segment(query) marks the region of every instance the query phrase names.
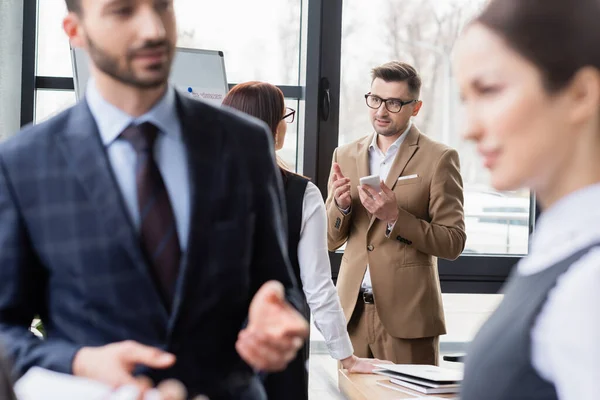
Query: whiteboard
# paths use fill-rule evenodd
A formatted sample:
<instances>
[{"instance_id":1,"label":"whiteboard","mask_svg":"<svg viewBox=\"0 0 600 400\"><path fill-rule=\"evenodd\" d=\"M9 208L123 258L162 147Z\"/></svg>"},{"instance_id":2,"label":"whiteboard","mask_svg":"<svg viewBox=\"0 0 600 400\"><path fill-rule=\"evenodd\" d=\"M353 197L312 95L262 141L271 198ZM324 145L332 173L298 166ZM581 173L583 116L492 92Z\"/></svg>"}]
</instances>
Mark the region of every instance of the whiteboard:
<instances>
[{"instance_id":1,"label":"whiteboard","mask_svg":"<svg viewBox=\"0 0 600 400\"><path fill-rule=\"evenodd\" d=\"M226 75L223 52L211 50L177 48L170 75L170 82L178 89L186 93L191 97L204 100L219 106L228 91L228 85ZM84 96L86 86L90 76L89 58L86 52L80 48L72 48L71 52L75 92L78 100Z\"/></svg>"}]
</instances>

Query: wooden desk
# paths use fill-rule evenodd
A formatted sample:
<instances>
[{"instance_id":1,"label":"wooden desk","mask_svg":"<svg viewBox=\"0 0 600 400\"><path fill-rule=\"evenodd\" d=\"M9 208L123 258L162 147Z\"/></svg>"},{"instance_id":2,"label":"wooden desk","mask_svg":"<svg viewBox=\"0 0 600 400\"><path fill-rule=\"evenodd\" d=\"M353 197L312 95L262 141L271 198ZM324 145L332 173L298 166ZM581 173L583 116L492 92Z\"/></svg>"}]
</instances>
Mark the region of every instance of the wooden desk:
<instances>
[{"instance_id":1,"label":"wooden desk","mask_svg":"<svg viewBox=\"0 0 600 400\"><path fill-rule=\"evenodd\" d=\"M338 386L343 395L349 400L380 400L413 399L418 398L427 399L427 397L450 398L456 398L458 394L446 395L434 395L428 396L418 392L403 388L406 393L386 388L377 384L376 381L384 381L389 382L389 379L384 376L371 374L350 374L346 371L341 369L338 372Z\"/></svg>"}]
</instances>

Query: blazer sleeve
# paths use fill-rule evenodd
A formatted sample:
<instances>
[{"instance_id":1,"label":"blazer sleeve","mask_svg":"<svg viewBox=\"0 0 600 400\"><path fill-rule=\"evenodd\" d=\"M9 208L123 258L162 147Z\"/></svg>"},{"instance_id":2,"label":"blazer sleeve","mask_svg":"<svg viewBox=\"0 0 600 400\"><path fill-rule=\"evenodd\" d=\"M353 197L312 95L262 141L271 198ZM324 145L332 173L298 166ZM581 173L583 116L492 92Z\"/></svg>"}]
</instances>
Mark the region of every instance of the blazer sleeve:
<instances>
[{"instance_id":1,"label":"blazer sleeve","mask_svg":"<svg viewBox=\"0 0 600 400\"><path fill-rule=\"evenodd\" d=\"M337 163L337 148L333 154L332 165L328 182L328 195L326 200L327 222L327 243L329 251L335 251L347 241L349 233L349 229L352 218L352 207L347 214L340 210L335 201L334 194L332 187L333 183L333 163Z\"/></svg>"},{"instance_id":2,"label":"blazer sleeve","mask_svg":"<svg viewBox=\"0 0 600 400\"><path fill-rule=\"evenodd\" d=\"M253 154L255 157L252 163L256 168L253 185L255 197L254 201L256 215L254 221L254 247L252 265L252 293L256 293L263 284L270 280L276 280L282 283L285 289L287 300L298 310L302 310L303 306L302 298L289 259L287 245L287 223L281 173L276 163L272 141L266 127L259 133Z\"/></svg>"},{"instance_id":3,"label":"blazer sleeve","mask_svg":"<svg viewBox=\"0 0 600 400\"><path fill-rule=\"evenodd\" d=\"M399 216L393 228L388 237L393 240L399 240L404 243L413 246L420 251L440 258L453 260L459 257L465 247L466 239L464 216L464 209L463 184L460 172L460 165L458 153L452 149L448 149L443 153L435 167L431 183L430 192L429 210L430 222L420 219L403 209L399 207Z\"/></svg>"},{"instance_id":4,"label":"blazer sleeve","mask_svg":"<svg viewBox=\"0 0 600 400\"><path fill-rule=\"evenodd\" d=\"M2 159L0 159L0 338L9 358L13 363L13 373L15 377L22 376L32 365L64 373L71 373L73 359L80 346L50 337L40 341L29 329L33 318L37 315L42 317L46 314L44 300L48 282L48 277L35 253L21 214Z\"/></svg>"}]
</instances>

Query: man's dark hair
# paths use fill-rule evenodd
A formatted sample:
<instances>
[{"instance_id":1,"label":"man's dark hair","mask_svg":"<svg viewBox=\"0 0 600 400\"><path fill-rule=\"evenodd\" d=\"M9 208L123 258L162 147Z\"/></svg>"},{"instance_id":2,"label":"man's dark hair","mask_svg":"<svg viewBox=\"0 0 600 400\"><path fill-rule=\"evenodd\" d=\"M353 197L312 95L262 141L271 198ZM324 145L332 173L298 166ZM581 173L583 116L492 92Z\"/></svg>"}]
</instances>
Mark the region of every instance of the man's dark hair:
<instances>
[{"instance_id":1,"label":"man's dark hair","mask_svg":"<svg viewBox=\"0 0 600 400\"><path fill-rule=\"evenodd\" d=\"M581 68L591 66L600 69L600 0L492 0L474 22L479 23L501 36L510 47L534 64L540 69L547 90L553 92L564 88Z\"/></svg>"},{"instance_id":2,"label":"man's dark hair","mask_svg":"<svg viewBox=\"0 0 600 400\"><path fill-rule=\"evenodd\" d=\"M81 0L65 0L68 12L74 12L78 14L80 14L82 10L81 7Z\"/></svg>"},{"instance_id":3,"label":"man's dark hair","mask_svg":"<svg viewBox=\"0 0 600 400\"><path fill-rule=\"evenodd\" d=\"M420 92L422 82L420 76L413 66L403 62L396 61L392 61L372 69L372 82L378 77L386 82L406 82L408 86L410 93L418 99Z\"/></svg>"}]
</instances>

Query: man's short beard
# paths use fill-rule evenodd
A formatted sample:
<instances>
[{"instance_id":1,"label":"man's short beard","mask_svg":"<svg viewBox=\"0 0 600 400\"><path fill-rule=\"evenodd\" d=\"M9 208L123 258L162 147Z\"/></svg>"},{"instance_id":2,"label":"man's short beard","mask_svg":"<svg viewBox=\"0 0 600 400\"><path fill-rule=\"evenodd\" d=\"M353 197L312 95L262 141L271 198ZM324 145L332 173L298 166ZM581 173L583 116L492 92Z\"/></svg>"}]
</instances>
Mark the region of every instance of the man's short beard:
<instances>
[{"instance_id":1,"label":"man's short beard","mask_svg":"<svg viewBox=\"0 0 600 400\"><path fill-rule=\"evenodd\" d=\"M171 45L166 41L158 43L148 43L138 50L160 47L161 46L168 46L169 59L165 65L163 64L164 73L156 79L150 80L144 80L137 77L131 65L134 55L130 51L126 56L127 65L126 69L119 68L119 61L105 52L98 46L87 35L86 39L89 51L89 55L92 61L97 68L114 79L127 85L140 89L150 89L157 88L167 83L169 78L172 60L172 54Z\"/></svg>"}]
</instances>

